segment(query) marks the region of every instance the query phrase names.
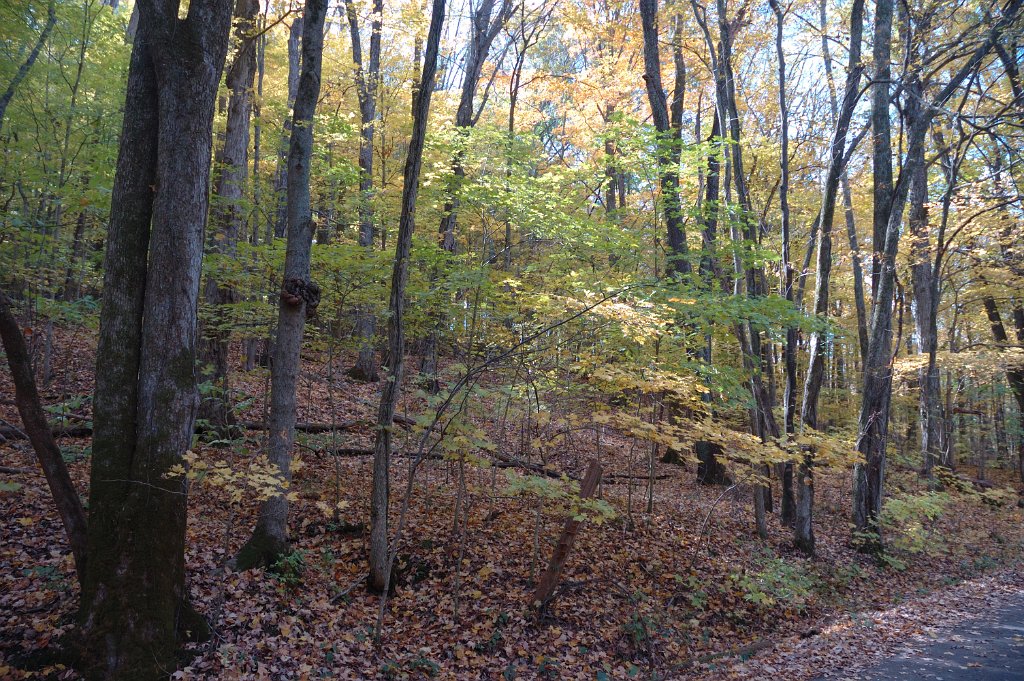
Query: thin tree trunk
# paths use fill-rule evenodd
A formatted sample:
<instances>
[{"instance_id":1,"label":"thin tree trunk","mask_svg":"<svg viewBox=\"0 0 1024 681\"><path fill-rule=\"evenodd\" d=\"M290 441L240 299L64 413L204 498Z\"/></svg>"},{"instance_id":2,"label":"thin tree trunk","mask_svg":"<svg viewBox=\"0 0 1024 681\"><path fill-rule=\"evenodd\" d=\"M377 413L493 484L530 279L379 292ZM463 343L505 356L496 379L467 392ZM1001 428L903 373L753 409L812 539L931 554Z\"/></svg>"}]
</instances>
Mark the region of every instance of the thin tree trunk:
<instances>
[{"instance_id":1,"label":"thin tree trunk","mask_svg":"<svg viewBox=\"0 0 1024 681\"><path fill-rule=\"evenodd\" d=\"M19 325L10 308L10 302L4 293L0 290L0 335L15 388L15 402L24 427L37 456L63 524L74 559L77 574L80 584L84 578L86 565L86 539L87 535L86 516L83 506L49 426L46 413L39 397L27 347Z\"/></svg>"},{"instance_id":2,"label":"thin tree trunk","mask_svg":"<svg viewBox=\"0 0 1024 681\"><path fill-rule=\"evenodd\" d=\"M288 155L293 117L289 116L284 123L281 140L278 149L274 188L277 204L275 219L272 223L272 230L268 227L267 241L270 242L272 238L284 238L287 228L287 195L289 162ZM299 85L302 54L301 43L304 33L303 22L305 17L297 17L292 21L287 45L288 53L288 107L293 108L295 104Z\"/></svg>"},{"instance_id":3,"label":"thin tree trunk","mask_svg":"<svg viewBox=\"0 0 1024 681\"><path fill-rule=\"evenodd\" d=\"M831 232L840 181L844 168L846 141L852 116L857 103L863 66L860 61L864 15L864 0L856 0L851 10L850 29L851 40L846 85L830 148L830 161L823 191L822 203L818 219L819 229L815 290L814 314L823 317L828 315L830 278L832 263ZM812 556L816 547L813 529L813 453L808 452L799 466L797 477L797 504L794 542L797 548ZM801 416L802 425L812 428L818 428L817 408L824 375L825 333L816 330L811 334L809 364L805 380Z\"/></svg>"},{"instance_id":4,"label":"thin tree trunk","mask_svg":"<svg viewBox=\"0 0 1024 681\"><path fill-rule=\"evenodd\" d=\"M313 232L309 178L313 147L313 118L320 93L324 25L328 0L307 0L303 17L302 64L295 102L288 158L287 210L288 238L276 337L272 351L268 461L279 469L282 479L291 480L290 463L296 417L296 390L301 361L300 353L306 318L314 314L320 298L320 289L310 278L310 261ZM283 492L263 502L253 534L237 555L237 565L239 569L271 564L288 551L288 500Z\"/></svg>"},{"instance_id":5,"label":"thin tree trunk","mask_svg":"<svg viewBox=\"0 0 1024 681\"><path fill-rule=\"evenodd\" d=\"M848 240L851 253L851 263L854 279L854 299L857 316L859 355L862 366L866 356L868 341L866 301L863 279L863 265L858 243L855 215L852 202L852 196L847 169L844 165L841 175L840 182ZM833 125L837 125L839 114L833 71L832 60L827 29L827 0L822 0L819 4L819 16L821 35L822 54L829 93L830 107Z\"/></svg>"},{"instance_id":6,"label":"thin tree trunk","mask_svg":"<svg viewBox=\"0 0 1024 681\"><path fill-rule=\"evenodd\" d=\"M6 107L7 108L21 82L26 78L48 38L56 22L56 7L55 0L50 0L47 7L47 20L32 49L0 97L0 128L5 120Z\"/></svg>"},{"instance_id":7,"label":"thin tree trunk","mask_svg":"<svg viewBox=\"0 0 1024 681\"><path fill-rule=\"evenodd\" d=\"M915 318L920 354L929 356L929 361L920 373L920 394L919 401L920 423L920 443L924 470L929 476L933 466L939 462L941 457L940 388L938 368L931 360L937 350L937 321L935 317L937 306L931 297L938 289L937 283L932 280L940 275L932 266L932 253L928 215L928 186L927 169L924 159L920 158L915 163L915 173L910 179L908 225L911 237L911 275L915 306ZM919 89L912 96L922 96ZM922 144L919 151L923 156L924 148Z\"/></svg>"},{"instance_id":8,"label":"thin tree trunk","mask_svg":"<svg viewBox=\"0 0 1024 681\"><path fill-rule=\"evenodd\" d=\"M384 591L389 583L389 542L388 519L390 480L389 470L392 445L392 426L401 390L404 368L405 336L405 294L414 226L415 212L430 103L434 86L441 32L445 9L445 0L433 0L431 22L428 34L422 74L414 108L413 125L405 166L401 210L389 301L387 373L389 378L384 383L378 413L374 451L369 562L370 570L368 585L371 590Z\"/></svg>"},{"instance_id":9,"label":"thin tree trunk","mask_svg":"<svg viewBox=\"0 0 1024 681\"><path fill-rule=\"evenodd\" d=\"M471 30L459 103L456 113L455 124L458 140L456 150L451 159L452 182L449 188L438 230L439 244L444 251L451 254L456 252L456 229L460 202L459 193L466 176L464 164L465 151L463 146L468 138L468 131L474 127L480 112L476 110L474 102L483 68L494 40L507 21L513 8L511 0L502 0L496 15L494 11L495 0L470 0L470 15ZM437 377L439 336L444 325L444 305L428 337L421 365L421 373L425 376L428 392L435 393L441 388ZM437 271L431 273L432 285L437 277Z\"/></svg>"},{"instance_id":10,"label":"thin tree trunk","mask_svg":"<svg viewBox=\"0 0 1024 681\"><path fill-rule=\"evenodd\" d=\"M346 12L349 25L360 109L361 129L359 154L360 184L359 214L360 218L359 245L372 251L375 240L375 231L372 205L373 191L373 149L376 118L376 104L377 88L380 77L381 30L382 26L383 0L374 0L372 12L369 54L369 61L365 68L363 64L362 46L356 9L352 1L348 0L346 4ZM380 378L373 344L376 327L376 317L371 310L361 308L356 311L355 335L361 343L356 363L348 372L349 376L359 381L376 382Z\"/></svg>"},{"instance_id":11,"label":"thin tree trunk","mask_svg":"<svg viewBox=\"0 0 1024 681\"><path fill-rule=\"evenodd\" d=\"M640 9L643 35L644 79L655 127L659 135L658 161L660 168L662 199L667 230L669 268L678 275L687 275L693 269L688 259L688 248L679 196L679 185L678 170L680 154L679 137L682 108L679 93L673 97L673 109L670 113L666 95L662 85L659 48L657 0L640 0ZM679 101L678 109L675 101Z\"/></svg>"},{"instance_id":12,"label":"thin tree trunk","mask_svg":"<svg viewBox=\"0 0 1024 681\"><path fill-rule=\"evenodd\" d=\"M789 121L786 91L786 65L784 51L784 23L785 15L777 0L770 0L770 5L776 17L776 51L778 66L781 143L780 165L781 177L779 188L781 219L782 261L781 294L790 303L794 302L793 279L790 246L791 241L789 195ZM784 354L785 387L784 392L784 427L787 437L795 434L795 422L797 354L798 333L796 328L790 326L786 331ZM782 498L781 503L781 519L784 524L791 525L795 523L795 502L793 488L793 464L788 462L781 465Z\"/></svg>"},{"instance_id":13,"label":"thin tree trunk","mask_svg":"<svg viewBox=\"0 0 1024 681\"><path fill-rule=\"evenodd\" d=\"M235 36L237 52L226 74L226 84L230 92L224 141L218 160L219 170L215 183L211 217L217 231L213 240L213 251L222 257L235 257L237 250L237 241L243 236L247 213L243 200L248 177L249 130L253 103L253 85L256 69L256 19L259 9L258 0L237 0L235 11ZM212 308L214 326L205 330L201 344L201 361L213 369L208 378L217 389L213 394L205 396L200 406L199 413L219 435L226 435L234 421L228 390L230 330L225 328L229 319L226 307L238 301L240 296L231 286L219 284L215 277L208 276L205 285L205 300Z\"/></svg>"}]
</instances>

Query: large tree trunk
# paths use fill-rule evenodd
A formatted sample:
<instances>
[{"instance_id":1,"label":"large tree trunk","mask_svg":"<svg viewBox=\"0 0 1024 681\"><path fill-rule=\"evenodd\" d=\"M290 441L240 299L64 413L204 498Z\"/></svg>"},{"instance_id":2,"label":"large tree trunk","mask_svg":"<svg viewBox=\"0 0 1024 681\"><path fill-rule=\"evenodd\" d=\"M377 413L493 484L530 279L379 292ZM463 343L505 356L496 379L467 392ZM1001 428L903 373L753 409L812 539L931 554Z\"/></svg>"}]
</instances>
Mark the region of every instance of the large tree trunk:
<instances>
[{"instance_id":1,"label":"large tree trunk","mask_svg":"<svg viewBox=\"0 0 1024 681\"><path fill-rule=\"evenodd\" d=\"M814 314L826 318L829 310L829 291L832 262L831 233L836 207L839 187L843 171L848 132L859 95L860 82L863 69L860 58L863 28L864 0L856 0L851 11L851 41L847 75L842 104L839 110L830 147L830 161L823 190L822 203L818 219L819 229L815 287ZM813 529L813 457L809 452L800 464L797 476L797 516L794 528L794 544L808 555L814 554L815 544ZM817 407L824 376L825 334L817 330L811 334L809 366L805 379L801 416L802 423L809 428L818 428Z\"/></svg>"},{"instance_id":2,"label":"large tree trunk","mask_svg":"<svg viewBox=\"0 0 1024 681\"><path fill-rule=\"evenodd\" d=\"M389 469L392 444L392 429L404 371L405 333L404 320L405 294L415 217L415 212L430 103L432 95L446 0L433 0L431 21L427 39L423 68L416 95L416 104L413 111L413 128L405 165L401 210L391 285L388 326L388 352L386 363L388 378L384 383L379 406L374 450L369 559L370 572L367 586L372 590L385 593L390 583L390 561L388 520L390 481Z\"/></svg>"},{"instance_id":3,"label":"large tree trunk","mask_svg":"<svg viewBox=\"0 0 1024 681\"><path fill-rule=\"evenodd\" d=\"M892 153L890 113L892 31L894 4L893 0L876 0L872 52L874 70L871 87L872 163L873 201L873 232L872 293L874 299L879 300L877 294L882 263L879 255L884 247L887 226L891 210L893 187Z\"/></svg>"},{"instance_id":4,"label":"large tree trunk","mask_svg":"<svg viewBox=\"0 0 1024 681\"><path fill-rule=\"evenodd\" d=\"M187 484L182 478L165 476L170 467L181 464L192 439L196 409L196 320L208 192L214 105L227 48L232 5L226 0L193 1L184 20L179 18L177 1L143 3L129 73L122 137L113 193L107 248L94 406L94 428L87 553L89 562L82 591L81 624L83 667L89 675L109 679L158 679L175 667L175 653L179 639L206 626L188 607L184 579Z\"/></svg>"},{"instance_id":5,"label":"large tree trunk","mask_svg":"<svg viewBox=\"0 0 1024 681\"><path fill-rule=\"evenodd\" d=\"M376 118L376 96L380 73L381 33L383 0L374 0L371 22L371 31L368 63L364 69L358 18L353 2L349 0L345 5L351 36L353 59L356 66L356 80L360 108L361 130L359 153L360 183L359 213L360 219L359 245L369 250L373 249L375 233L372 206L373 184L373 148ZM360 308L356 312L355 334L361 343L356 363L348 372L349 376L359 381L376 382L380 378L373 344L376 326L376 318L372 311Z\"/></svg>"},{"instance_id":6,"label":"large tree trunk","mask_svg":"<svg viewBox=\"0 0 1024 681\"><path fill-rule=\"evenodd\" d=\"M235 12L236 21L235 30L237 52L226 74L226 84L230 91L223 147L220 151L211 214L213 225L216 232L213 236L213 251L221 256L232 257L236 254L238 240L243 237L247 211L244 205L244 196L248 175L249 130L253 104L253 86L256 68L256 19L259 9L258 0L237 0ZM201 362L212 369L208 379L217 388L200 403L199 415L216 432L225 436L234 422L229 395L229 350L230 332L226 327L230 317L225 307L240 300L237 293L230 285L220 285L214 277L208 276L205 284L204 301L211 306L213 328L206 329L201 344Z\"/></svg>"},{"instance_id":7,"label":"large tree trunk","mask_svg":"<svg viewBox=\"0 0 1024 681\"><path fill-rule=\"evenodd\" d=\"M281 477L286 481L291 481L291 455L296 417L296 388L301 362L300 355L306 317L314 314L320 298L319 287L310 280L310 263L313 232L309 177L313 146L313 118L320 92L323 37L327 0L307 0L303 16L302 63L294 109L288 158L287 213L287 246L276 336L272 351L268 461L279 469ZM271 564L288 551L288 501L284 491L262 503L254 532L237 556L238 569Z\"/></svg>"}]
</instances>

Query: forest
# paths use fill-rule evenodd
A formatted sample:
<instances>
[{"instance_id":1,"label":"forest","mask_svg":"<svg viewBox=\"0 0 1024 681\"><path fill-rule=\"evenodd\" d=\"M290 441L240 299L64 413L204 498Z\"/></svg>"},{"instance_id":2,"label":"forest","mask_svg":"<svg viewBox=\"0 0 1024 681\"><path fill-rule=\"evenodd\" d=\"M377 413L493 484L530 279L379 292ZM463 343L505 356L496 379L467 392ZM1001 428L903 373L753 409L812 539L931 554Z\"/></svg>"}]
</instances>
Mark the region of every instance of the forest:
<instances>
[{"instance_id":1,"label":"forest","mask_svg":"<svg viewBox=\"0 0 1024 681\"><path fill-rule=\"evenodd\" d=\"M959 627L1024 599L1024 0L118 0L1 0L0 26L0 514L0 679L740 679L891 678L872 670L917 636L947 641ZM945 678L1024 679L1024 649L1017 634L1006 677L954 675Z\"/></svg>"}]
</instances>

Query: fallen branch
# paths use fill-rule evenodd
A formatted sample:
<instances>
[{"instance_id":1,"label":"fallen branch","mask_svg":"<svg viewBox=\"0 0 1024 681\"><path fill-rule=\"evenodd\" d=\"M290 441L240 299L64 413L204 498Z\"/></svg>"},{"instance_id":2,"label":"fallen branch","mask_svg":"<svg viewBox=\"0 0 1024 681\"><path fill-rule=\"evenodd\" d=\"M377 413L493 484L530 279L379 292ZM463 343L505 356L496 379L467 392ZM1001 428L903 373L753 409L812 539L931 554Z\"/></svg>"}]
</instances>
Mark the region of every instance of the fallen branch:
<instances>
[{"instance_id":1,"label":"fallen branch","mask_svg":"<svg viewBox=\"0 0 1024 681\"><path fill-rule=\"evenodd\" d=\"M491 463L498 468L520 468L553 479L560 479L563 477L579 481L579 478L551 469L541 464L520 460L499 453L494 455L499 460Z\"/></svg>"},{"instance_id":2,"label":"fallen branch","mask_svg":"<svg viewBox=\"0 0 1024 681\"><path fill-rule=\"evenodd\" d=\"M315 434L336 431L347 431L370 425L369 421L359 419L332 424L301 422L296 424L295 429L298 431ZM51 433L53 438L66 437L86 437L92 435L93 429L91 425L65 426L51 424ZM25 439L27 435L19 429L14 427L0 427L0 436L9 439ZM246 430L264 430L266 427L265 423L257 421L241 421L234 425ZM396 418L396 424L405 425L414 421L410 419L400 419Z\"/></svg>"},{"instance_id":3,"label":"fallen branch","mask_svg":"<svg viewBox=\"0 0 1024 681\"><path fill-rule=\"evenodd\" d=\"M369 425L368 421L360 419L336 423L322 423L300 422L295 424L295 430L308 433L320 433L351 430L363 425ZM259 421L241 421L236 424L241 428L248 430L262 430L266 429L266 423Z\"/></svg>"},{"instance_id":4,"label":"fallen branch","mask_svg":"<svg viewBox=\"0 0 1024 681\"><path fill-rule=\"evenodd\" d=\"M623 481L636 480L641 480L645 481L652 480L660 480L671 479L677 477L671 474L661 474L653 476L643 475L615 474L610 474L603 477L603 484L614 485L619 484Z\"/></svg>"},{"instance_id":5,"label":"fallen branch","mask_svg":"<svg viewBox=\"0 0 1024 681\"><path fill-rule=\"evenodd\" d=\"M92 426L55 426L51 425L51 437L55 438L62 437L79 437L92 436ZM9 440L27 439L27 435L18 428L6 427L0 428L0 435Z\"/></svg>"}]
</instances>

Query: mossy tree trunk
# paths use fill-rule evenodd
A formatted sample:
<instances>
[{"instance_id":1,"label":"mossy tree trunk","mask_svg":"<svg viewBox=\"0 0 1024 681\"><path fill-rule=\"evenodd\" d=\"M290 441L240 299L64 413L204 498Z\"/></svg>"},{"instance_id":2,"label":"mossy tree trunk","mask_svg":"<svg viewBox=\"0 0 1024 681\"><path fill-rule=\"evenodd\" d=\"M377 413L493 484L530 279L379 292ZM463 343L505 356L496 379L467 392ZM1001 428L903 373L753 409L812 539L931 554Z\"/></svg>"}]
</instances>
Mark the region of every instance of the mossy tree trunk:
<instances>
[{"instance_id":1,"label":"mossy tree trunk","mask_svg":"<svg viewBox=\"0 0 1024 681\"><path fill-rule=\"evenodd\" d=\"M175 666L175 655L181 635L197 634L204 624L190 609L184 584L187 482L165 474L181 461L191 442L197 406L196 373L197 308L208 196L214 105L226 53L232 8L229 0L193 0L184 19L175 0L154 0L140 4L139 24L130 63L121 143L114 185L107 244L94 403L94 428L87 550L90 557L83 585L80 618L82 671L91 678L142 680L164 678Z\"/></svg>"}]
</instances>

